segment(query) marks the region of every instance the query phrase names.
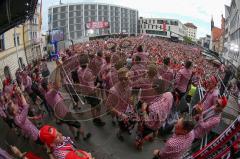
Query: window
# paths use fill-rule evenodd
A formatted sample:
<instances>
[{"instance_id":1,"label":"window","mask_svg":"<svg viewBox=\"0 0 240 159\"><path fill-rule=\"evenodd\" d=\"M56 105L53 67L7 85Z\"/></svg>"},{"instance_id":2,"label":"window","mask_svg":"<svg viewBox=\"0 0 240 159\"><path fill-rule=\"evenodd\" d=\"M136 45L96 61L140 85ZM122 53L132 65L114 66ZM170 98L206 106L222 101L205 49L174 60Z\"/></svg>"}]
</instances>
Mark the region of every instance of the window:
<instances>
[{"instance_id":1,"label":"window","mask_svg":"<svg viewBox=\"0 0 240 159\"><path fill-rule=\"evenodd\" d=\"M76 8L78 10L82 10L82 6L81 5L77 5Z\"/></svg>"},{"instance_id":2,"label":"window","mask_svg":"<svg viewBox=\"0 0 240 159\"><path fill-rule=\"evenodd\" d=\"M77 11L76 14L76 16L81 16L81 11Z\"/></svg>"},{"instance_id":3,"label":"window","mask_svg":"<svg viewBox=\"0 0 240 159\"><path fill-rule=\"evenodd\" d=\"M4 50L5 49L4 42L4 35L0 35L0 51Z\"/></svg>"},{"instance_id":4,"label":"window","mask_svg":"<svg viewBox=\"0 0 240 159\"><path fill-rule=\"evenodd\" d=\"M70 31L74 31L74 25L69 25L69 29ZM70 34L71 34L71 33L70 32Z\"/></svg>"},{"instance_id":5,"label":"window","mask_svg":"<svg viewBox=\"0 0 240 159\"><path fill-rule=\"evenodd\" d=\"M75 6L74 5L70 5L69 8L70 11L73 11Z\"/></svg>"},{"instance_id":6,"label":"window","mask_svg":"<svg viewBox=\"0 0 240 159\"><path fill-rule=\"evenodd\" d=\"M95 11L91 11L90 15L93 16L95 16Z\"/></svg>"},{"instance_id":7,"label":"window","mask_svg":"<svg viewBox=\"0 0 240 159\"><path fill-rule=\"evenodd\" d=\"M61 12L65 12L66 11L66 7L64 6L65 7L61 7Z\"/></svg>"},{"instance_id":8,"label":"window","mask_svg":"<svg viewBox=\"0 0 240 159\"><path fill-rule=\"evenodd\" d=\"M15 47L20 45L20 41L19 34L15 34L17 35L15 37L13 33L14 45Z\"/></svg>"},{"instance_id":9,"label":"window","mask_svg":"<svg viewBox=\"0 0 240 159\"><path fill-rule=\"evenodd\" d=\"M153 34L160 35L167 36L167 32L160 31L154 30L146 30L146 33L149 34Z\"/></svg>"},{"instance_id":10,"label":"window","mask_svg":"<svg viewBox=\"0 0 240 159\"><path fill-rule=\"evenodd\" d=\"M69 12L69 17L73 17L74 16L74 12Z\"/></svg>"},{"instance_id":11,"label":"window","mask_svg":"<svg viewBox=\"0 0 240 159\"><path fill-rule=\"evenodd\" d=\"M157 24L163 24L163 20L157 20Z\"/></svg>"},{"instance_id":12,"label":"window","mask_svg":"<svg viewBox=\"0 0 240 159\"><path fill-rule=\"evenodd\" d=\"M96 9L96 5L91 5L91 7L90 7L92 10Z\"/></svg>"},{"instance_id":13,"label":"window","mask_svg":"<svg viewBox=\"0 0 240 159\"><path fill-rule=\"evenodd\" d=\"M81 30L81 25L76 25L75 28L76 26L76 30Z\"/></svg>"},{"instance_id":14,"label":"window","mask_svg":"<svg viewBox=\"0 0 240 159\"><path fill-rule=\"evenodd\" d=\"M74 19L72 18L69 19L69 24L74 24Z\"/></svg>"},{"instance_id":15,"label":"window","mask_svg":"<svg viewBox=\"0 0 240 159\"><path fill-rule=\"evenodd\" d=\"M153 20L153 24L155 24L155 20Z\"/></svg>"},{"instance_id":16,"label":"window","mask_svg":"<svg viewBox=\"0 0 240 159\"><path fill-rule=\"evenodd\" d=\"M75 39L75 32L70 32L70 37L73 39Z\"/></svg>"}]
</instances>

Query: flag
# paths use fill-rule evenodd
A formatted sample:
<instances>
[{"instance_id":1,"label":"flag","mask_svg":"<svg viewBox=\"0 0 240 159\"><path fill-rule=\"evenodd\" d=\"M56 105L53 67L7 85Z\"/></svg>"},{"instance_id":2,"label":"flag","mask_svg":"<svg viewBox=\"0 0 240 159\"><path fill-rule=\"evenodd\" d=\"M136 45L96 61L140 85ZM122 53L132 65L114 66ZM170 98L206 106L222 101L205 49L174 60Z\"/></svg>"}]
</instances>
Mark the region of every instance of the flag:
<instances>
[{"instance_id":1,"label":"flag","mask_svg":"<svg viewBox=\"0 0 240 159\"><path fill-rule=\"evenodd\" d=\"M166 32L166 21L164 19L163 24L163 31Z\"/></svg>"}]
</instances>

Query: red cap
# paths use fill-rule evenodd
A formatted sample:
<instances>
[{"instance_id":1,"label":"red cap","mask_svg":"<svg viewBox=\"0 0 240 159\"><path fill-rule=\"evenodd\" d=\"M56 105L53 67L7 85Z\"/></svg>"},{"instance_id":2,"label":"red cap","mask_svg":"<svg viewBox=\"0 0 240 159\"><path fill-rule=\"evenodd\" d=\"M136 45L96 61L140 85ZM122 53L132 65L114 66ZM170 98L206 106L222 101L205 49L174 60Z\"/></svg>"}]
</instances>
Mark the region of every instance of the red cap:
<instances>
[{"instance_id":1,"label":"red cap","mask_svg":"<svg viewBox=\"0 0 240 159\"><path fill-rule=\"evenodd\" d=\"M219 103L223 108L226 107L228 101L226 97L224 96L223 96L218 99L220 100Z\"/></svg>"},{"instance_id":2,"label":"red cap","mask_svg":"<svg viewBox=\"0 0 240 159\"><path fill-rule=\"evenodd\" d=\"M48 125L44 125L40 130L39 133L39 137L41 141L49 146L49 145L53 143L57 136L57 132L56 128L53 127Z\"/></svg>"},{"instance_id":3,"label":"red cap","mask_svg":"<svg viewBox=\"0 0 240 159\"><path fill-rule=\"evenodd\" d=\"M75 150L77 151L72 151L67 154L65 158L66 159L92 159L91 155L88 153L84 151L80 150Z\"/></svg>"}]
</instances>

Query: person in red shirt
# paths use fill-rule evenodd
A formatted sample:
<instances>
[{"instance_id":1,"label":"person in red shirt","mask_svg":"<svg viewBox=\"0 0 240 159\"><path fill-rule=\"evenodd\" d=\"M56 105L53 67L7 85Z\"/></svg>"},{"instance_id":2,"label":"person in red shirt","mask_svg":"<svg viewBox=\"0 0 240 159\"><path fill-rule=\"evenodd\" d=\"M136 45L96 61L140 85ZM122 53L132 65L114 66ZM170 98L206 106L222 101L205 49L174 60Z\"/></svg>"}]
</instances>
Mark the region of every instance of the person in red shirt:
<instances>
[{"instance_id":1,"label":"person in red shirt","mask_svg":"<svg viewBox=\"0 0 240 159\"><path fill-rule=\"evenodd\" d=\"M68 137L63 136L57 129L53 127L48 125L44 125L40 130L39 135L40 138L43 143L45 143L49 151L48 153L52 155L53 159L93 159L93 158L90 153L80 150L77 149L73 141Z\"/></svg>"},{"instance_id":2,"label":"person in red shirt","mask_svg":"<svg viewBox=\"0 0 240 159\"><path fill-rule=\"evenodd\" d=\"M207 80L206 85L206 87L205 85L207 91L206 92L201 102L202 104L203 102L203 109L204 111L208 109L213 105L217 103L218 95L219 95L219 91L217 87L218 81L217 79L214 75L212 76Z\"/></svg>"},{"instance_id":3,"label":"person in red shirt","mask_svg":"<svg viewBox=\"0 0 240 159\"><path fill-rule=\"evenodd\" d=\"M84 97L87 102L87 103L91 105L91 110L93 118L93 123L98 126L103 126L106 124L100 119L101 107L101 101L97 95L96 91L97 91L96 87L94 84L96 77L94 73L89 69L88 64L88 58L87 56L84 56L80 57L80 66L77 72L78 73L79 83L81 91L81 93Z\"/></svg>"},{"instance_id":4,"label":"person in red shirt","mask_svg":"<svg viewBox=\"0 0 240 159\"><path fill-rule=\"evenodd\" d=\"M185 95L188 90L187 90L190 83L191 83L192 73L191 66L192 68L192 62L190 61L186 61L184 67L177 72L175 79L175 90L179 93L181 98Z\"/></svg>"},{"instance_id":5,"label":"person in red shirt","mask_svg":"<svg viewBox=\"0 0 240 159\"><path fill-rule=\"evenodd\" d=\"M128 73L128 69L126 68L122 68L118 70L118 74L119 82L114 85L110 90L109 94L106 101L106 105L109 110L117 117L119 126L119 130L117 134L118 139L122 141L124 140L124 139L122 135L123 132L127 132L130 134L136 123L136 119L137 117L134 109L132 99L131 101L132 94L132 90L129 83Z\"/></svg>"},{"instance_id":6,"label":"person in red shirt","mask_svg":"<svg viewBox=\"0 0 240 159\"><path fill-rule=\"evenodd\" d=\"M143 103L142 106L142 113L143 113L142 117L142 121L139 125L140 130L136 139L136 145L137 149L142 149L143 142L147 140L152 140L153 138L157 133L157 132L162 126L173 109L172 108L176 105L178 105L178 94L175 92L165 92L163 85L164 81L162 80L156 80L158 81L154 82L153 86L156 91L160 95L155 98L150 104Z\"/></svg>"},{"instance_id":7,"label":"person in red shirt","mask_svg":"<svg viewBox=\"0 0 240 159\"><path fill-rule=\"evenodd\" d=\"M143 101L141 102L146 102L147 104L151 104L149 103L153 101L152 100L158 96L159 96L159 92L158 94L153 87L154 82L159 79L158 77L158 73L157 66L154 64L149 64L148 66L147 73L144 77L138 78L138 80L132 83L132 87L134 88L138 88L140 89L137 93L137 97L141 99L137 99Z\"/></svg>"},{"instance_id":8,"label":"person in red shirt","mask_svg":"<svg viewBox=\"0 0 240 159\"><path fill-rule=\"evenodd\" d=\"M144 76L145 76L146 72L147 72L146 65L145 63L141 63L142 60L140 56L137 55L135 58L135 64L131 67L130 72L130 77L132 82L134 82L138 79Z\"/></svg>"},{"instance_id":9,"label":"person in red shirt","mask_svg":"<svg viewBox=\"0 0 240 159\"><path fill-rule=\"evenodd\" d=\"M136 56L138 56L142 59L141 62L142 63L146 65L149 61L148 57L149 55L149 53L145 52L144 52L142 44L141 46L140 44L137 48L137 53L134 53L132 57L132 58L135 62L136 58Z\"/></svg>"},{"instance_id":10,"label":"person in red shirt","mask_svg":"<svg viewBox=\"0 0 240 159\"><path fill-rule=\"evenodd\" d=\"M165 82L164 81L164 85L165 89L170 89L168 88L172 87L172 83L174 78L174 73L173 69L170 68L170 59L169 57L165 57L163 61L163 65L160 66L158 72L159 74Z\"/></svg>"},{"instance_id":11,"label":"person in red shirt","mask_svg":"<svg viewBox=\"0 0 240 159\"><path fill-rule=\"evenodd\" d=\"M153 155L154 155L156 159L157 157L163 159L161 158L168 159L178 159L182 158L182 156L191 146L194 139L194 135L193 131L192 131L195 125L195 122L188 116L184 116L178 120L175 126L175 132L172 137L169 138L166 142L164 146L161 150L159 149L154 150Z\"/></svg>"},{"instance_id":12,"label":"person in red shirt","mask_svg":"<svg viewBox=\"0 0 240 159\"><path fill-rule=\"evenodd\" d=\"M213 105L208 109L195 115L194 116L198 121L198 125L194 128L195 138L197 139L201 139L204 135L212 130L212 128L217 127L215 126L219 125L221 118L221 114L224 108L226 107L227 103L227 98L224 96L217 99L217 103ZM200 103L197 107L203 107ZM197 110L204 110L201 108Z\"/></svg>"}]
</instances>

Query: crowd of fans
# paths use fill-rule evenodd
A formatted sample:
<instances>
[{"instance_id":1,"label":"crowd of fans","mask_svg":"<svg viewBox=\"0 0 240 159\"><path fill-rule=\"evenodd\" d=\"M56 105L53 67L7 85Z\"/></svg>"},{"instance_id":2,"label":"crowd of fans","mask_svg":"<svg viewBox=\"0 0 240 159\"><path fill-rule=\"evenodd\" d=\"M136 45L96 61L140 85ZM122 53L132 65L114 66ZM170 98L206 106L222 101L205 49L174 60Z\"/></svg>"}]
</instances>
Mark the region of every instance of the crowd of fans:
<instances>
[{"instance_id":1,"label":"crowd of fans","mask_svg":"<svg viewBox=\"0 0 240 159\"><path fill-rule=\"evenodd\" d=\"M153 152L155 158L178 159L191 148L192 143L196 142L220 123L222 111L227 104L227 98L223 96L225 88L221 88L221 96L218 87L220 82L217 76L219 68L214 65L203 57L201 48L196 46L173 42L165 39L141 36L143 37L132 37L103 40L96 40L74 45L60 53L62 59L56 61L57 67L50 79L46 61L39 61L22 69L18 69L15 75L16 82L8 75L4 81L0 99L0 116L16 134L33 142L43 146L51 159L93 159L91 154L77 148L74 143L81 137L85 140L91 139L91 133L84 130L81 119L92 119L94 126L102 127L106 124L101 116L105 114L111 116L113 125L118 126L117 139L124 141L123 132L132 135L136 132L135 147L142 151L145 141L153 141L157 135L164 134L170 136L165 143L164 147ZM22 153L16 146L9 145L12 151L12 156L5 151L0 149L0 157L8 159L15 156L27 159L42 158L31 152ZM75 138L66 137L43 118L48 118L57 123L67 125ZM204 87L205 93L202 99L194 103L192 102L200 83ZM64 100L63 88L67 91L73 100L73 111ZM91 112L79 113L73 113L84 108L83 103L87 103L91 108ZM180 110L179 102L183 100L187 101Z\"/></svg>"}]
</instances>

